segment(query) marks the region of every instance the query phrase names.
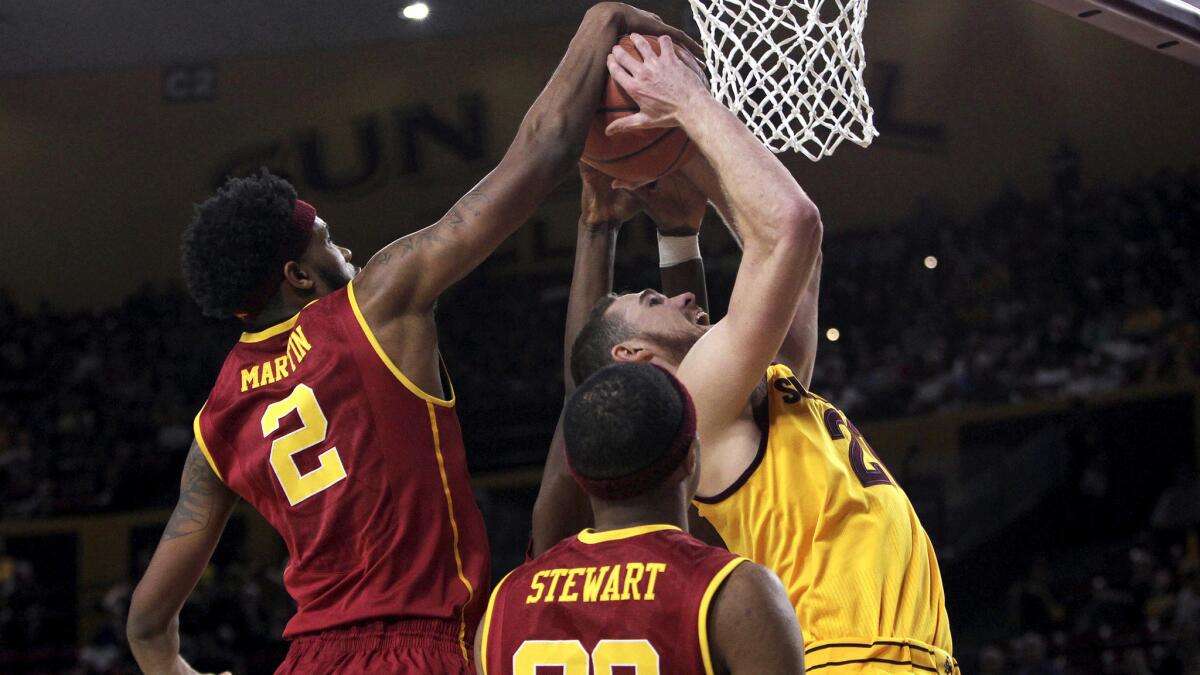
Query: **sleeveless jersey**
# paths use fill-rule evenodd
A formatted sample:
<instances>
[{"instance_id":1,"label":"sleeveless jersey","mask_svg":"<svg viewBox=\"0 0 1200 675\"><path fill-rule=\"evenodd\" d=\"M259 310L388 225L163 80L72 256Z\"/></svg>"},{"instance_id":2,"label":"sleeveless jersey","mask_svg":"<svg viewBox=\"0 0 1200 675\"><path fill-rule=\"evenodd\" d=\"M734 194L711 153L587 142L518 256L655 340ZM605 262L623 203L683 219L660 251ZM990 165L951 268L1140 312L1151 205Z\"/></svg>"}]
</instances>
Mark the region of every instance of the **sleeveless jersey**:
<instances>
[{"instance_id":1,"label":"sleeveless jersey","mask_svg":"<svg viewBox=\"0 0 1200 675\"><path fill-rule=\"evenodd\" d=\"M310 303L294 317L260 332L243 335L227 357L209 398L195 420L196 440L218 477L262 514L283 537L290 556L283 583L299 607L283 633L286 638L365 621L413 620L453 623L465 657L487 595L490 566L485 527L473 495L451 387L446 401L421 391L401 373L379 345L357 305L352 285Z\"/></svg>"},{"instance_id":2,"label":"sleeveless jersey","mask_svg":"<svg viewBox=\"0 0 1200 675\"><path fill-rule=\"evenodd\" d=\"M804 635L807 668L845 663L838 672L871 668L899 672L954 669L951 638L939 568L932 545L908 499L855 426L832 404L806 390L787 366L775 364L767 370L769 422L756 457L745 473L719 496L695 499L698 512L712 523L732 551L772 569L780 576L794 605Z\"/></svg>"},{"instance_id":3,"label":"sleeveless jersey","mask_svg":"<svg viewBox=\"0 0 1200 675\"><path fill-rule=\"evenodd\" d=\"M483 623L479 659L487 675L536 675L558 668L566 675L615 672L613 666L634 666L638 674L671 673L713 673L707 635L707 614L712 597L726 577L745 559L705 545L672 525L650 525L603 532L588 530L564 541L510 573L495 587Z\"/></svg>"}]
</instances>

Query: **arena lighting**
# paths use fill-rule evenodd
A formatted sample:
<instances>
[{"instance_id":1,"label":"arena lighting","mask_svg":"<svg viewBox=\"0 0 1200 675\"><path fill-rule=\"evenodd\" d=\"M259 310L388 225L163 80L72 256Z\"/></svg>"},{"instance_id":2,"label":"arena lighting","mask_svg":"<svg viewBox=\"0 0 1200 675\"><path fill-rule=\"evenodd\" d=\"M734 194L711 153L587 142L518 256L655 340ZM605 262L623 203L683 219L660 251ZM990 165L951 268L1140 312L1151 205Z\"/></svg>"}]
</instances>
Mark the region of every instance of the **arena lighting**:
<instances>
[{"instance_id":1,"label":"arena lighting","mask_svg":"<svg viewBox=\"0 0 1200 675\"><path fill-rule=\"evenodd\" d=\"M924 258L924 265L926 268L931 270L936 268L938 264L938 259L934 256L931 255Z\"/></svg>"},{"instance_id":2,"label":"arena lighting","mask_svg":"<svg viewBox=\"0 0 1200 675\"><path fill-rule=\"evenodd\" d=\"M406 5L400 13L403 18L420 21L425 19L429 16L430 10L428 5L423 2L417 2Z\"/></svg>"},{"instance_id":3,"label":"arena lighting","mask_svg":"<svg viewBox=\"0 0 1200 675\"><path fill-rule=\"evenodd\" d=\"M826 337L829 341L834 342L838 341L840 337L840 331L836 328L830 327L826 332Z\"/></svg>"},{"instance_id":4,"label":"arena lighting","mask_svg":"<svg viewBox=\"0 0 1200 675\"><path fill-rule=\"evenodd\" d=\"M1164 3L1184 12L1189 13L1200 19L1200 8L1196 7L1184 0L1162 0Z\"/></svg>"}]
</instances>

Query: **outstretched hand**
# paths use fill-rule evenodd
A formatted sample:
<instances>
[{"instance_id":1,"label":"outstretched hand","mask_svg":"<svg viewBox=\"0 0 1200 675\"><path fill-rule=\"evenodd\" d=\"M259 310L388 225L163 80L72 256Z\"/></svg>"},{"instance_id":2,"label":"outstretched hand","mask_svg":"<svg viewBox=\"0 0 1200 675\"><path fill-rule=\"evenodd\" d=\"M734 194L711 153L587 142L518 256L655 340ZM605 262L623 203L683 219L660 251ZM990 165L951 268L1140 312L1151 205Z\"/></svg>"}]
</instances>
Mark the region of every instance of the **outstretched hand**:
<instances>
[{"instance_id":1,"label":"outstretched hand","mask_svg":"<svg viewBox=\"0 0 1200 675\"><path fill-rule=\"evenodd\" d=\"M703 192L684 175L677 171L631 192L643 211L649 215L656 225L659 234L665 237L680 236L690 236L698 234L707 209L707 200Z\"/></svg>"},{"instance_id":2,"label":"outstretched hand","mask_svg":"<svg viewBox=\"0 0 1200 675\"><path fill-rule=\"evenodd\" d=\"M581 200L582 225L595 229L611 229L619 227L640 212L645 212L655 223L660 234L664 236L690 236L698 233L707 208L707 200L703 192L681 172L675 172L656 181L638 186L625 184L581 163L580 169L583 185Z\"/></svg>"},{"instance_id":3,"label":"outstretched hand","mask_svg":"<svg viewBox=\"0 0 1200 675\"><path fill-rule=\"evenodd\" d=\"M581 197L581 225L593 229L616 229L639 212L642 208L631 191L614 187L614 179L585 164L580 163L580 171L583 185Z\"/></svg>"},{"instance_id":4,"label":"outstretched hand","mask_svg":"<svg viewBox=\"0 0 1200 675\"><path fill-rule=\"evenodd\" d=\"M680 126L680 114L696 102L710 96L702 72L697 64L686 57L681 58L669 36L663 35L656 38L659 48L657 54L646 37L636 33L631 35L631 40L642 58L641 62L619 45L615 45L608 57L607 63L610 75L639 106L639 112L613 121L605 130L608 135L635 129Z\"/></svg>"},{"instance_id":5,"label":"outstretched hand","mask_svg":"<svg viewBox=\"0 0 1200 675\"><path fill-rule=\"evenodd\" d=\"M658 15L622 3L611 2L602 4L601 8L610 12L619 22L619 34L665 35L686 49L698 59L704 59L704 54L702 46L681 30L665 23Z\"/></svg>"}]
</instances>

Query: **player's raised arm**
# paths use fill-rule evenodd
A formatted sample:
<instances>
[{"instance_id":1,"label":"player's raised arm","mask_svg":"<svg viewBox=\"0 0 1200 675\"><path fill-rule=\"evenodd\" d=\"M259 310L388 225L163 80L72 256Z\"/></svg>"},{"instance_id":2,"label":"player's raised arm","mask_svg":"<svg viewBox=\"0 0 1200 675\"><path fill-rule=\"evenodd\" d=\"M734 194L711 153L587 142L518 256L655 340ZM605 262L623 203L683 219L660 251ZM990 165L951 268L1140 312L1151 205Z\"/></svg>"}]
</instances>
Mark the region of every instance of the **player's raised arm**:
<instances>
[{"instance_id":1,"label":"player's raised arm","mask_svg":"<svg viewBox=\"0 0 1200 675\"><path fill-rule=\"evenodd\" d=\"M814 367L819 340L818 327L818 308L822 255L818 249L811 276L799 298L792 321L775 360L788 365L804 386L809 387ZM714 206L738 246L742 248L742 237L733 216L730 202L721 187L720 180L709 162L702 156L698 156L680 169L688 179L697 186Z\"/></svg>"},{"instance_id":2,"label":"player's raised arm","mask_svg":"<svg viewBox=\"0 0 1200 675\"><path fill-rule=\"evenodd\" d=\"M715 595L708 617L708 633L715 672L736 675L798 675L804 673L804 643L794 610L781 582L768 568L744 561L729 575Z\"/></svg>"},{"instance_id":3,"label":"player's raised arm","mask_svg":"<svg viewBox=\"0 0 1200 675\"><path fill-rule=\"evenodd\" d=\"M193 443L185 464L180 485L180 496L146 572L133 593L127 624L127 635L131 650L140 668L148 675L184 675L196 672L179 656L179 612L208 564L231 512L238 498L215 474L197 445Z\"/></svg>"},{"instance_id":4,"label":"player's raised arm","mask_svg":"<svg viewBox=\"0 0 1200 675\"><path fill-rule=\"evenodd\" d=\"M497 167L461 199L437 223L388 245L372 258L354 285L368 317L384 318L394 314L429 312L440 293L480 264L509 235L530 216L534 209L571 169L580 155L584 138L599 101L607 74L604 63L609 49L622 33L638 30L671 35L699 49L685 34L662 23L656 16L619 3L603 3L590 9L557 69L524 118L514 140Z\"/></svg>"},{"instance_id":5,"label":"player's raised arm","mask_svg":"<svg viewBox=\"0 0 1200 675\"><path fill-rule=\"evenodd\" d=\"M812 274L823 232L818 210L781 163L731 113L714 100L700 78L677 57L667 38L660 38L660 54L655 54L644 37L634 36L634 42L643 58L642 62L618 49L609 58L610 73L639 104L640 112L611 123L610 134L628 128L681 125L715 169L743 241L744 252L732 294L729 313L695 344L679 367L679 376L693 393L698 411L701 439L719 436L744 409L754 388L780 348L795 315L799 297Z\"/></svg>"},{"instance_id":6,"label":"player's raised arm","mask_svg":"<svg viewBox=\"0 0 1200 675\"><path fill-rule=\"evenodd\" d=\"M615 251L619 230L640 208L633 192L612 189L610 178L585 165L579 164L583 185L574 264L564 334L564 377L565 395L569 396L576 386L571 367L571 347L593 308L601 298L612 292ZM562 424L560 417L550 446L532 517L532 538L530 554L537 556L565 537L575 534L592 523L592 513L588 499L566 469Z\"/></svg>"},{"instance_id":7,"label":"player's raised arm","mask_svg":"<svg viewBox=\"0 0 1200 675\"><path fill-rule=\"evenodd\" d=\"M707 207L707 199L703 192L680 171L661 178L644 189L647 196L643 198L645 210L654 222L657 230L660 274L664 296L674 296L690 292L695 296L695 301L705 312L709 311L704 265L699 250L698 235Z\"/></svg>"},{"instance_id":8,"label":"player's raised arm","mask_svg":"<svg viewBox=\"0 0 1200 675\"><path fill-rule=\"evenodd\" d=\"M580 164L583 183L574 268L568 304L564 343L564 383L567 397L579 383L572 369L572 346L599 300L613 291L613 266L619 228L641 209L649 214L660 229L677 235L685 231L697 232L704 212L704 199L694 187L676 184L676 180L686 183L686 179L671 177L635 190L612 189L612 179L585 165ZM536 556L564 538L592 524L592 516L588 499L566 469L561 419L551 443L533 512L531 553ZM702 263L689 258L683 265L670 266L680 287L676 292L693 291L700 297L704 289ZM671 273L664 267L664 285Z\"/></svg>"}]
</instances>

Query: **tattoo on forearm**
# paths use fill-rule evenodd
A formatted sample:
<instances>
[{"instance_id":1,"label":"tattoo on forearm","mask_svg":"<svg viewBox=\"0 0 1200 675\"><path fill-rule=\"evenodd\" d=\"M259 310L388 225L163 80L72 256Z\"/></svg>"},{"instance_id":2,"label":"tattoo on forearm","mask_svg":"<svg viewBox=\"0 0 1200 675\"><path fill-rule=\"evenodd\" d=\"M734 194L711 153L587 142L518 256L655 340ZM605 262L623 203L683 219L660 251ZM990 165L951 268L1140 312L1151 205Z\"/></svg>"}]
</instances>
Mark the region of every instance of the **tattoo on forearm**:
<instances>
[{"instance_id":1,"label":"tattoo on forearm","mask_svg":"<svg viewBox=\"0 0 1200 675\"><path fill-rule=\"evenodd\" d=\"M192 534L205 528L212 518L214 506L214 496L219 486L218 479L197 447L193 446L187 458L182 476L179 499L161 538L164 541Z\"/></svg>"},{"instance_id":2,"label":"tattoo on forearm","mask_svg":"<svg viewBox=\"0 0 1200 675\"><path fill-rule=\"evenodd\" d=\"M467 222L467 218L477 218L481 213L481 209L490 199L480 190L473 190L461 198L440 221L422 231L398 241L389 252L381 253L378 257L379 263L387 265L392 259L392 251L398 253L400 260L419 248L431 245L443 245L447 243L443 230L455 231Z\"/></svg>"}]
</instances>

